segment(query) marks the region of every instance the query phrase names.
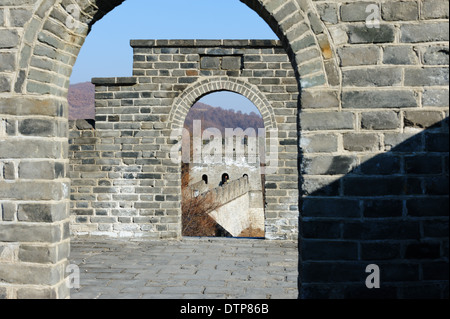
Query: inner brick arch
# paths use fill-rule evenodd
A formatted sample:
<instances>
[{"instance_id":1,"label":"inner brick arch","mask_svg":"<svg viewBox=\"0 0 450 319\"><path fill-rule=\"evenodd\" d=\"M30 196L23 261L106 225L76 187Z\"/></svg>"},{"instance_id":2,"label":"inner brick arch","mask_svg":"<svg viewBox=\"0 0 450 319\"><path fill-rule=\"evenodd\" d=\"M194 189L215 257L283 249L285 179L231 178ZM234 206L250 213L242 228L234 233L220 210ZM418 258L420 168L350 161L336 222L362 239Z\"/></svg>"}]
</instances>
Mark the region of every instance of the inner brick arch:
<instances>
[{"instance_id":1,"label":"inner brick arch","mask_svg":"<svg viewBox=\"0 0 450 319\"><path fill-rule=\"evenodd\" d=\"M257 107L263 118L266 130L276 129L277 125L274 112L267 98L259 91L257 87L252 85L245 81L237 78L220 77L216 78L208 78L197 81L188 87L175 101L172 107L168 122L171 123L171 129L179 129L183 127L185 119L191 107L204 96L214 92L227 91L240 94L248 99Z\"/></svg>"}]
</instances>

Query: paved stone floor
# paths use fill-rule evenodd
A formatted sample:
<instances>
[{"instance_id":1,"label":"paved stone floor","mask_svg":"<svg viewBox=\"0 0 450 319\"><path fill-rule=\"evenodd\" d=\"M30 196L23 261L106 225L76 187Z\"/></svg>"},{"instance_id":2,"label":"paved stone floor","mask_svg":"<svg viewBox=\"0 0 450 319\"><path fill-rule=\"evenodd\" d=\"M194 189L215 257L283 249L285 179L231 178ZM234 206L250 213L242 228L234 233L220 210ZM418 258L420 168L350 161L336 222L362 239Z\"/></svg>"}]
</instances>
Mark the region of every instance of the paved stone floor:
<instances>
[{"instance_id":1,"label":"paved stone floor","mask_svg":"<svg viewBox=\"0 0 450 319\"><path fill-rule=\"evenodd\" d=\"M298 254L297 243L243 239L210 239L188 238L181 241L151 241L139 239L73 238L70 262L79 266L81 274L80 289L71 289L71 299L95 299L99 298L116 299L296 299L298 295L297 283L298 275Z\"/></svg>"}]
</instances>

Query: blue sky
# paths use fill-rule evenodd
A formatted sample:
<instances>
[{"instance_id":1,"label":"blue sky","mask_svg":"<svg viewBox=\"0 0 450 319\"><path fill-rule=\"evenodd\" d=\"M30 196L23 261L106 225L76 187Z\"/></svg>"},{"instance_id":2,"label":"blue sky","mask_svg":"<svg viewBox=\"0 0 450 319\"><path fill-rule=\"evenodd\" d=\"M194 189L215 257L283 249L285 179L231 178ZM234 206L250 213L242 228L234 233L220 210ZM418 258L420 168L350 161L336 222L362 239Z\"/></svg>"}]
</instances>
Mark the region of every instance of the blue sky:
<instances>
[{"instance_id":1,"label":"blue sky","mask_svg":"<svg viewBox=\"0 0 450 319\"><path fill-rule=\"evenodd\" d=\"M94 25L82 48L75 65L71 79L71 84L89 81L94 77L105 77L128 76L132 75L132 50L129 44L131 39L278 39L270 27L252 10L238 0L126 0L123 4L115 9ZM222 93L207 97L202 102L217 106L228 108L232 105L246 113L251 111L247 105L252 103L243 97ZM239 103L240 107L235 105Z\"/></svg>"}]
</instances>

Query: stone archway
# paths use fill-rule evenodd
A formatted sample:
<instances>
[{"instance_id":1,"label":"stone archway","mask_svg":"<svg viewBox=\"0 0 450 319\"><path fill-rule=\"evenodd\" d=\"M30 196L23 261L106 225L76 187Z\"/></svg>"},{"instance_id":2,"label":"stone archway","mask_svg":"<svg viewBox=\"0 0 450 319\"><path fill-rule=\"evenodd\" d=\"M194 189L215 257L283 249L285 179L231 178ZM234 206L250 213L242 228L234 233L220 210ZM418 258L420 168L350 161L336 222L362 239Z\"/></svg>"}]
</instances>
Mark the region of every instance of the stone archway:
<instances>
[{"instance_id":1,"label":"stone archway","mask_svg":"<svg viewBox=\"0 0 450 319\"><path fill-rule=\"evenodd\" d=\"M183 127L184 120L188 114L189 110L199 99L208 94L221 91L228 91L240 94L249 99L258 109L263 117L265 127L269 130L272 129L277 129L277 124L275 118L275 114L268 99L261 93L257 87L242 79L230 77L211 77L202 79L190 85L175 101L170 114L169 119L172 129L178 129Z\"/></svg>"},{"instance_id":2,"label":"stone archway","mask_svg":"<svg viewBox=\"0 0 450 319\"><path fill-rule=\"evenodd\" d=\"M282 238L286 239L289 235L278 230L276 224L281 222L282 213L270 205L265 214L265 198L276 199L277 197L273 188L265 190L262 180L272 180L278 171L277 162L273 160L274 156L279 157L273 151L279 147L277 122L274 110L271 103L256 85L252 85L248 78L230 77L207 77L200 79L189 86L175 99L169 118L169 124L172 130L179 131L184 127L186 118L191 107L204 96L222 91L234 92L247 98L257 108L263 119L264 124L263 131L254 131L258 137L254 141L255 151L267 150L265 157L260 157L261 153L243 156L239 159L239 163L234 160L234 151L231 160L226 158L226 146L224 146L221 158L211 161L203 159L199 162L194 163L189 160L191 184L198 185L202 174L216 174L209 179L213 183L205 188L213 193L220 193L220 198L228 198L224 207L214 210L214 219L232 235L238 237L242 234L256 234L260 238L265 238L265 229L269 230L267 238ZM228 181L233 184L226 189L233 190L234 185L239 188L241 177L247 177L247 185L245 190L233 195L228 195L223 192L223 187ZM236 134L236 139L232 138L232 148L237 148L238 139ZM233 204L231 199L240 196L238 204ZM237 127L227 127L240 135ZM289 130L282 129L282 135L289 135ZM223 144L230 143L230 136L221 136L229 141ZM277 216L277 218L266 220L266 216ZM290 128L290 134L295 133L295 128ZM257 46L253 43L252 50L256 50ZM241 55L246 49L239 48ZM296 234L297 230L292 229L292 234ZM241 58L246 61L246 54ZM234 227L234 231L230 231L230 227ZM264 143L263 149L259 143ZM244 152L245 146L241 145ZM286 219L285 223L290 224ZM246 228L248 232L243 232Z\"/></svg>"},{"instance_id":3,"label":"stone archway","mask_svg":"<svg viewBox=\"0 0 450 319\"><path fill-rule=\"evenodd\" d=\"M66 98L70 74L78 53L93 24L124 1L89 1L31 0L20 6L25 12L24 18L16 27L6 31L2 47L13 48L16 60L9 73L2 77L0 96L1 112L8 129L2 129L2 159L8 160L1 165L8 170L7 183L0 186L0 192L7 218L2 220L13 223L0 225L2 242L12 251L13 260L1 264L1 279L7 282L6 295L11 298L22 298L30 296L45 298L65 298L70 294L65 284L67 260L70 245L69 226L69 196L70 180L66 177L68 160L67 125L68 110ZM291 59L298 81L298 87L308 88L321 86L326 87L336 84L337 66L331 42L326 29L321 22L311 1L249 1L244 2L264 19L280 37ZM302 62L317 61L314 68L301 68ZM38 162L41 173L32 172ZM36 274L29 277L21 275L25 273ZM80 24L73 20L74 16L79 19Z\"/></svg>"}]
</instances>

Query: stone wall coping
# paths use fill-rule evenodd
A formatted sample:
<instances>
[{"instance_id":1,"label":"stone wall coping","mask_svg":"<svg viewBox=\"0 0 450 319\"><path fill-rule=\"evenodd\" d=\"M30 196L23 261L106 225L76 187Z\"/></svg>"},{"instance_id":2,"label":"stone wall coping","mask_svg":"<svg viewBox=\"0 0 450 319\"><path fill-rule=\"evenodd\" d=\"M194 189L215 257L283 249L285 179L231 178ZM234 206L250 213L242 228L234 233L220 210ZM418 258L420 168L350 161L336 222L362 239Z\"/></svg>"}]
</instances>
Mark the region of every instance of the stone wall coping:
<instances>
[{"instance_id":1,"label":"stone wall coping","mask_svg":"<svg viewBox=\"0 0 450 319\"><path fill-rule=\"evenodd\" d=\"M91 83L95 85L104 86L104 85L111 86L115 85L122 86L131 86L136 85L138 81L136 77L113 77L105 78L95 77L97 78L92 78Z\"/></svg>"},{"instance_id":2,"label":"stone wall coping","mask_svg":"<svg viewBox=\"0 0 450 319\"><path fill-rule=\"evenodd\" d=\"M241 177L240 179L233 180L226 184L222 186L216 187L209 192L213 194L215 199L222 207L235 199L244 195L250 191L249 182L248 177Z\"/></svg>"},{"instance_id":3,"label":"stone wall coping","mask_svg":"<svg viewBox=\"0 0 450 319\"><path fill-rule=\"evenodd\" d=\"M265 48L282 47L281 41L277 40L204 40L198 39L200 40L131 40L130 43L131 47L136 48L163 47L231 47L235 48L242 47L250 47Z\"/></svg>"}]
</instances>

